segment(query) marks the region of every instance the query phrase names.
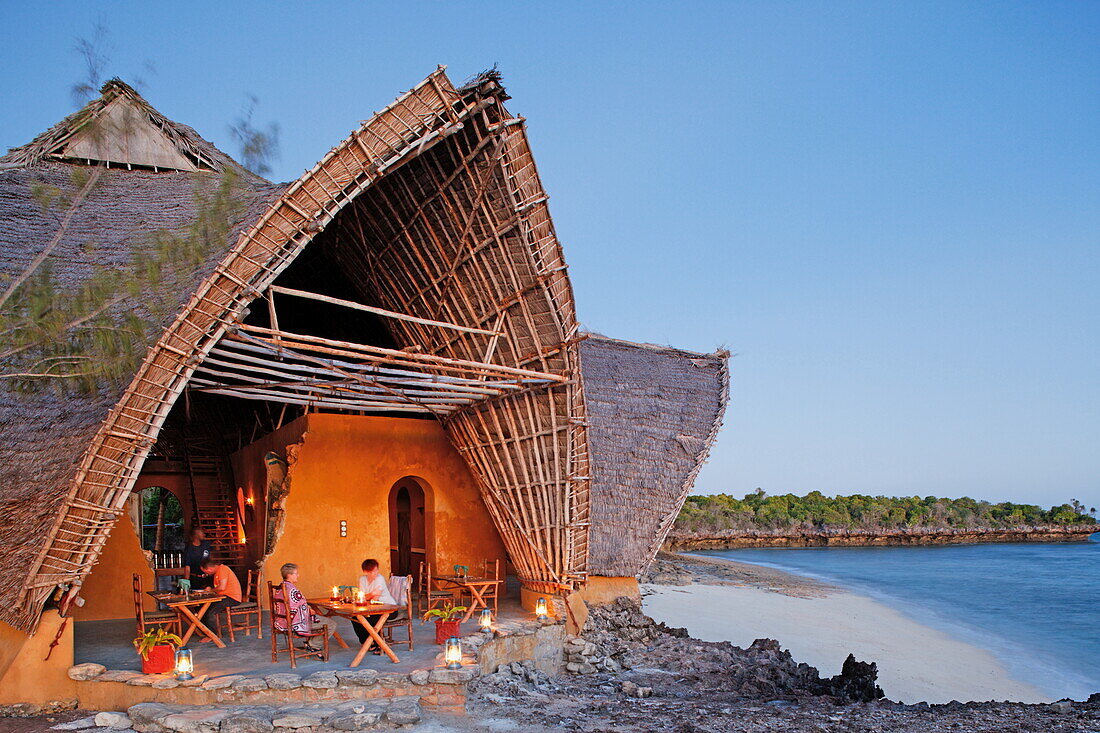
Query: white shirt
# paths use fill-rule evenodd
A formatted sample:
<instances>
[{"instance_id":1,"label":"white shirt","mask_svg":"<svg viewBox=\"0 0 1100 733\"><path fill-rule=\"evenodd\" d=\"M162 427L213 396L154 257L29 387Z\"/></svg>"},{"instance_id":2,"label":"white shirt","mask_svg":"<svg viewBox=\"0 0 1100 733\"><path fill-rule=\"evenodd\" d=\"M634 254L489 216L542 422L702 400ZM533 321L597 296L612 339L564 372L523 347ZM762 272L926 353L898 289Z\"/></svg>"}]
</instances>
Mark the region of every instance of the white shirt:
<instances>
[{"instance_id":1,"label":"white shirt","mask_svg":"<svg viewBox=\"0 0 1100 733\"><path fill-rule=\"evenodd\" d=\"M366 574L361 575L359 579L359 588L369 597L373 595L376 599L384 604L393 605L397 605L387 586L384 577L379 572L372 582Z\"/></svg>"}]
</instances>

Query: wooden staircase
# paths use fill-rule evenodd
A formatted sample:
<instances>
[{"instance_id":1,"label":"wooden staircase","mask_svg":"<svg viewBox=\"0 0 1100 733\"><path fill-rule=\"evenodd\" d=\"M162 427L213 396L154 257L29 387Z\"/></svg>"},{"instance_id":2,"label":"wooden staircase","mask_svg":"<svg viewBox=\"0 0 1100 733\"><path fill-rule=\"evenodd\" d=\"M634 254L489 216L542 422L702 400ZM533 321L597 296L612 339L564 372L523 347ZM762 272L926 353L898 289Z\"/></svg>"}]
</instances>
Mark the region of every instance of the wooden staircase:
<instances>
[{"instance_id":1,"label":"wooden staircase","mask_svg":"<svg viewBox=\"0 0 1100 733\"><path fill-rule=\"evenodd\" d=\"M227 479L228 471L224 458L215 456L187 455L187 464L193 495L193 500L197 523L213 546L214 557L238 571L246 564L246 545L239 542L236 491Z\"/></svg>"}]
</instances>

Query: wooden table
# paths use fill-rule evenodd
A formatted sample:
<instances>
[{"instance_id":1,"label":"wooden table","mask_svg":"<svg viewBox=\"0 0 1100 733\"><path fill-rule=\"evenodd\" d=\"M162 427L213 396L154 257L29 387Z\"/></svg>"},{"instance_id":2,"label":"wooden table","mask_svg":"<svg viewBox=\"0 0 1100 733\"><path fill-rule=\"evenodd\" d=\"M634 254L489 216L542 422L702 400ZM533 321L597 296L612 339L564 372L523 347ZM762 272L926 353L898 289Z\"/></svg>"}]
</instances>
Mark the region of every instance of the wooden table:
<instances>
[{"instance_id":1,"label":"wooden table","mask_svg":"<svg viewBox=\"0 0 1100 733\"><path fill-rule=\"evenodd\" d=\"M487 603L483 597L484 593L492 586L502 584L504 580L467 576L445 575L441 576L433 576L433 580L451 585L459 589L467 590L471 597L471 603L462 621L467 622L478 608L488 608Z\"/></svg>"},{"instance_id":2,"label":"wooden table","mask_svg":"<svg viewBox=\"0 0 1100 733\"><path fill-rule=\"evenodd\" d=\"M147 590L147 594L166 606L176 611L180 618L181 625L186 621L191 622L181 639L184 646L196 630L220 648L225 648L225 644L220 637L202 622L202 616L212 604L220 600L223 597L211 591L197 591L187 595Z\"/></svg>"},{"instance_id":3,"label":"wooden table","mask_svg":"<svg viewBox=\"0 0 1100 733\"><path fill-rule=\"evenodd\" d=\"M357 667L373 644L377 643L380 650L389 657L392 662L396 663L400 660L379 633L390 615L398 611L406 610L404 606L369 603L361 604L346 603L325 598L306 599L310 607L321 616L346 618L353 621L357 621L366 629L368 636L349 666ZM334 629L333 637L344 649L348 646ZM368 622L367 616L380 616L374 625Z\"/></svg>"}]
</instances>

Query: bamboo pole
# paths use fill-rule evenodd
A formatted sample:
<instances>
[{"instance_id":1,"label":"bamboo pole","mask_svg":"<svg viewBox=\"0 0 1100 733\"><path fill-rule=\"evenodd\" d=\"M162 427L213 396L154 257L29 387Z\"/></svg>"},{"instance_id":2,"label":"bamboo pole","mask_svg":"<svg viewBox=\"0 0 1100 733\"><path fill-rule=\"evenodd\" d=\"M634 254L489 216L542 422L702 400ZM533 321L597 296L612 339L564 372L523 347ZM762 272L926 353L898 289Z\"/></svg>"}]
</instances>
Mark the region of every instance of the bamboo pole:
<instances>
[{"instance_id":1,"label":"bamboo pole","mask_svg":"<svg viewBox=\"0 0 1100 733\"><path fill-rule=\"evenodd\" d=\"M497 336L501 334L483 329L463 326L436 320L425 319L337 298L274 285L269 288L271 292L289 295L319 301L350 308L390 318L469 333L477 333L493 336ZM277 323L273 328L278 329Z\"/></svg>"}]
</instances>

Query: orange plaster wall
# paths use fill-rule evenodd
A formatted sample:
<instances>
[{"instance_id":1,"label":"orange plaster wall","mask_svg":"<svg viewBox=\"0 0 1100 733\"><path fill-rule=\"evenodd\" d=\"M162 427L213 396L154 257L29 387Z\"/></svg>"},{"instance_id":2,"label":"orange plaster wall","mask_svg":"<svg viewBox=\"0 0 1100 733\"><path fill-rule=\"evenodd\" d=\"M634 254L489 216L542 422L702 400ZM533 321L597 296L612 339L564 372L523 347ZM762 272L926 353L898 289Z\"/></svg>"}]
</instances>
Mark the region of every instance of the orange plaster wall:
<instances>
[{"instance_id":1,"label":"orange plaster wall","mask_svg":"<svg viewBox=\"0 0 1100 733\"><path fill-rule=\"evenodd\" d=\"M85 605L74 612L75 618L80 621L125 618L134 618L134 605L132 591L132 575L137 572L141 575L143 591L154 590L154 574L144 556L136 533L130 520L123 516L115 525L98 561L83 583L80 595L85 601ZM154 610L152 599L145 599L144 606L146 610Z\"/></svg>"},{"instance_id":2,"label":"orange plaster wall","mask_svg":"<svg viewBox=\"0 0 1100 733\"><path fill-rule=\"evenodd\" d=\"M636 577L588 576L586 583L565 598L568 606L566 622L568 634L578 634L582 630L588 617L588 606L593 605L601 605L613 602L617 598L625 596L640 603L641 599L640 587ZM534 613L538 598L545 597L549 602L554 595L537 592L521 585L520 592L521 608ZM554 603L548 603L548 614L555 617Z\"/></svg>"},{"instance_id":3,"label":"orange plaster wall","mask_svg":"<svg viewBox=\"0 0 1100 733\"><path fill-rule=\"evenodd\" d=\"M26 633L0 620L0 679L2 679L9 667L19 655L28 638Z\"/></svg>"},{"instance_id":4,"label":"orange plaster wall","mask_svg":"<svg viewBox=\"0 0 1100 733\"><path fill-rule=\"evenodd\" d=\"M640 587L636 577L617 577L589 576L586 585L571 596L582 600L591 605L600 605L610 603L619 597L625 596L637 601L641 600Z\"/></svg>"},{"instance_id":5,"label":"orange plaster wall","mask_svg":"<svg viewBox=\"0 0 1100 733\"><path fill-rule=\"evenodd\" d=\"M39 704L56 700L66 700L75 698L75 683L67 677L67 670L73 663L73 622L70 618L59 641L47 662L45 658L63 620L56 611L46 611L35 634L30 637L0 621L0 705L22 702Z\"/></svg>"},{"instance_id":6,"label":"orange plaster wall","mask_svg":"<svg viewBox=\"0 0 1100 733\"><path fill-rule=\"evenodd\" d=\"M505 560L504 549L474 480L440 424L433 420L325 414L306 415L308 426L297 460L290 468L290 492L286 505L286 522L282 536L264 569L265 578L279 583L279 566L290 561L300 566L300 586L307 595L326 595L333 584L354 585L360 573L359 564L368 556L379 560L383 573L389 575L390 541L388 502L390 488L401 478L415 475L426 488L428 559L443 571L458 563L474 568L487 559ZM339 536L339 520L348 521L348 537ZM263 460L261 454L249 460Z\"/></svg>"},{"instance_id":7,"label":"orange plaster wall","mask_svg":"<svg viewBox=\"0 0 1100 733\"><path fill-rule=\"evenodd\" d=\"M255 502L251 520L245 528L248 540L248 555L251 560L259 560L263 557L266 531L266 495L268 475L268 468L264 458L269 451L287 459L287 446L300 442L308 428L307 417L303 416L288 423L276 431L266 435L231 456L231 464L236 488L242 488L246 496L252 496Z\"/></svg>"}]
</instances>

